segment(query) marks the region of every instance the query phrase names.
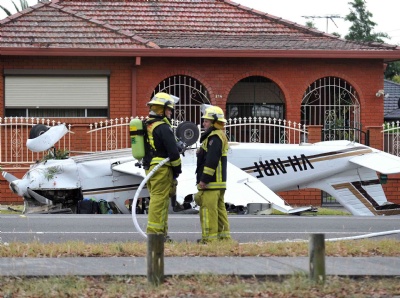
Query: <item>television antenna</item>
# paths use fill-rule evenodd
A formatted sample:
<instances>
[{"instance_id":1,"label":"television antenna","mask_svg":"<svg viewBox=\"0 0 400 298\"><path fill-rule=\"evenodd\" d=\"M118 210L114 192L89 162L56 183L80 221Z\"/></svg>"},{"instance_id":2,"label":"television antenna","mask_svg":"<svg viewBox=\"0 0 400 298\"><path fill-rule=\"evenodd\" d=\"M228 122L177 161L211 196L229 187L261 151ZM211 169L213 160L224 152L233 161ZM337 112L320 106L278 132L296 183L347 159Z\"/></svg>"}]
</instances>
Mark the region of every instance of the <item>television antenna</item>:
<instances>
[{"instance_id":1,"label":"television antenna","mask_svg":"<svg viewBox=\"0 0 400 298\"><path fill-rule=\"evenodd\" d=\"M326 33L328 33L328 27L329 21L330 19L337 28L339 28L338 27L334 20L336 18L344 18L339 15L327 15L323 16L302 16L303 18L310 19L325 18L326 20Z\"/></svg>"}]
</instances>

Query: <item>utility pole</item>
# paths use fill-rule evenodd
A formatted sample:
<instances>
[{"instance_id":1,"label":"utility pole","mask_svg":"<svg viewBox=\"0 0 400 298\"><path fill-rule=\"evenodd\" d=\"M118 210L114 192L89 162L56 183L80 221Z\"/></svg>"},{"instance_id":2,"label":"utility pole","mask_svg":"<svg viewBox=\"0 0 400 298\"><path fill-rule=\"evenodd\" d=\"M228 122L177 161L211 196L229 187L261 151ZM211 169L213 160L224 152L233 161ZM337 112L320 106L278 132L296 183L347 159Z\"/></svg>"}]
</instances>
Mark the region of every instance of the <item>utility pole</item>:
<instances>
[{"instance_id":1,"label":"utility pole","mask_svg":"<svg viewBox=\"0 0 400 298\"><path fill-rule=\"evenodd\" d=\"M329 20L331 20L337 28L339 28L338 27L334 20L332 19L337 18L342 18L341 16L337 15L326 15L324 16L301 16L304 18L308 19L325 18L326 20L326 33L330 33L328 31L328 26Z\"/></svg>"}]
</instances>

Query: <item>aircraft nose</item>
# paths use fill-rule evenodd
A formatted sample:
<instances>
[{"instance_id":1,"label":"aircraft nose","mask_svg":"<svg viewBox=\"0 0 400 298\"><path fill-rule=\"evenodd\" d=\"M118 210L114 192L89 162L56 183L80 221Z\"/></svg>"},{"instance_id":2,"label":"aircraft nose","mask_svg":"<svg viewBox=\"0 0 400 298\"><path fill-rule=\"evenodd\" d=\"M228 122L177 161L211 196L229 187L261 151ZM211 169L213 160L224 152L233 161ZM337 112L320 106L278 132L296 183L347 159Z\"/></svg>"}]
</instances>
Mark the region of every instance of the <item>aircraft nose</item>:
<instances>
[{"instance_id":1,"label":"aircraft nose","mask_svg":"<svg viewBox=\"0 0 400 298\"><path fill-rule=\"evenodd\" d=\"M11 182L10 181L9 187L13 193L14 193L22 197L27 196L29 197L29 195L27 195L27 185L25 180L23 179L18 179Z\"/></svg>"}]
</instances>

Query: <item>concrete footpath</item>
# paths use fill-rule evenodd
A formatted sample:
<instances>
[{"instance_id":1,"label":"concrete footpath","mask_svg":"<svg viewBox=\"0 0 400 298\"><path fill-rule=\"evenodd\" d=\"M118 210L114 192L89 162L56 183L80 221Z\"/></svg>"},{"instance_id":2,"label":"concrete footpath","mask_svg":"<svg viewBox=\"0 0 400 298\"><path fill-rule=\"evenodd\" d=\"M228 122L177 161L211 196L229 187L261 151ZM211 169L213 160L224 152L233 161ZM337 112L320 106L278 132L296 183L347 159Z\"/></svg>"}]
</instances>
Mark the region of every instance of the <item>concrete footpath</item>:
<instances>
[{"instance_id":1,"label":"concrete footpath","mask_svg":"<svg viewBox=\"0 0 400 298\"><path fill-rule=\"evenodd\" d=\"M0 276L63 276L67 275L88 276L99 276L103 275L120 276L147 276L146 257L66 257L64 258L0 258ZM164 257L164 272L165 276L193 275L204 274L250 276L281 276L302 273L309 274L309 257ZM325 257L325 270L327 275L344 276L379 276L383 277L400 276L400 257Z\"/></svg>"}]
</instances>

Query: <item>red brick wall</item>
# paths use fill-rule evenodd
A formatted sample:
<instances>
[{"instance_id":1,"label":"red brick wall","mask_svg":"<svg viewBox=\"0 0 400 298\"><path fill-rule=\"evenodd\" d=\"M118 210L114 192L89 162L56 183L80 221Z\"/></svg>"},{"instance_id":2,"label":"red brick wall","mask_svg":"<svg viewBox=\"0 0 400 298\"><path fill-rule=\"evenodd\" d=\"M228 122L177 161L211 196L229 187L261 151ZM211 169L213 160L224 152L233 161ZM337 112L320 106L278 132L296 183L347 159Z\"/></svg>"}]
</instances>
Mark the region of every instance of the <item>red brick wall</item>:
<instances>
[{"instance_id":1,"label":"red brick wall","mask_svg":"<svg viewBox=\"0 0 400 298\"><path fill-rule=\"evenodd\" d=\"M141 66L138 67L138 88L137 92L138 104L138 114L146 113L147 109L144 104L158 83L170 76L178 74L183 74L191 76L199 80L208 90L213 103L225 107L225 103L231 89L240 79L254 75L264 76L275 82L282 90L286 100L286 119L299 122L301 101L306 88L317 79L327 76L336 76L345 80L355 88L360 97L361 111L361 120L363 125L378 126L382 124L383 118L383 98L376 99L375 94L378 89L383 89L383 73L381 61L353 60L297 59L208 59L204 58L188 59L182 59L142 58ZM216 95L223 96L216 101Z\"/></svg>"},{"instance_id":2,"label":"red brick wall","mask_svg":"<svg viewBox=\"0 0 400 298\"><path fill-rule=\"evenodd\" d=\"M321 125L315 125L311 126L311 125L307 127L308 133L308 143L313 143L320 142L322 139L322 130L323 126Z\"/></svg>"},{"instance_id":3,"label":"red brick wall","mask_svg":"<svg viewBox=\"0 0 400 298\"><path fill-rule=\"evenodd\" d=\"M140 65L135 67L135 58L113 57L100 57L96 58L88 57L79 58L69 57L6 57L2 56L0 62L1 69L56 69L79 70L111 70L110 89L110 118L117 118L131 116L131 111L137 111L136 116L145 116L148 112L146 105L153 91L160 82L171 76L181 74L191 76L203 84L209 92L212 103L219 105L224 108L229 92L238 81L249 76L264 76L275 82L281 89L285 97L286 105L286 112L285 119L299 123L301 102L305 90L311 83L320 78L328 76L335 76L347 81L358 92L361 108L361 121L363 126L378 127L383 123L383 99L375 97L376 90L383 89L383 64L381 60L345 59L298 59L220 58L216 59L208 58L154 58L142 57ZM320 190L307 190L280 193L287 202L294 205L307 205L311 204L316 206L320 205ZM0 203L20 203L23 202L9 191L7 183L3 178L0 182ZM66 123L72 124L75 130L86 130L89 123L105 119L64 119ZM87 139L83 136L74 141L75 150L88 150ZM3 76L0 76L0 111L4 111L4 103ZM320 129L316 127L309 137L309 141L314 142L320 140ZM132 93L132 80L136 76L136 81L133 85L137 86L136 92ZM381 148L382 142L374 139L373 145ZM21 172L13 172L17 177L22 176Z\"/></svg>"},{"instance_id":4,"label":"red brick wall","mask_svg":"<svg viewBox=\"0 0 400 298\"><path fill-rule=\"evenodd\" d=\"M388 175L388 179L387 184L383 184L383 188L385 192L388 201L391 202L395 203L400 204L400 174L395 174L397 175Z\"/></svg>"},{"instance_id":5,"label":"red brick wall","mask_svg":"<svg viewBox=\"0 0 400 298\"><path fill-rule=\"evenodd\" d=\"M317 189L308 189L304 190L289 191L281 192L276 193L280 196L288 203L292 206L308 206L310 205L316 207L321 206L321 190Z\"/></svg>"},{"instance_id":6,"label":"red brick wall","mask_svg":"<svg viewBox=\"0 0 400 298\"><path fill-rule=\"evenodd\" d=\"M381 126L383 119L383 99L375 97L376 90L383 89L383 77L382 62L378 60L350 60L306 59L250 59L170 58L142 58L140 66L134 66L134 58L94 58L86 57L82 58L62 57L3 57L1 64L2 69L28 69L111 70L110 95L110 118L130 116L128 112L132 111L132 98L137 98L136 107L138 116L147 115L147 109L145 104L158 84L167 77L178 74L190 75L200 81L208 90L213 103L225 107L226 100L231 89L239 80L248 76L257 75L264 76L272 80L282 89L286 102L286 119L299 122L301 101L305 90L313 81L326 76L336 76L345 80L355 88L359 94L361 107L361 120L364 126ZM132 95L131 84L133 67L137 69L137 87L136 94ZM3 76L0 80L1 99L0 108L4 107L3 92ZM78 119L73 119L74 123L83 123ZM223 96L216 101L216 95Z\"/></svg>"},{"instance_id":7,"label":"red brick wall","mask_svg":"<svg viewBox=\"0 0 400 298\"><path fill-rule=\"evenodd\" d=\"M9 183L2 177L1 176L0 183L0 204L15 205L19 205L23 204L23 199L18 196L12 193L10 189L9 188ZM22 170L16 170L14 171L8 171L18 178L23 178L21 177L25 174L26 170L20 171Z\"/></svg>"}]
</instances>

